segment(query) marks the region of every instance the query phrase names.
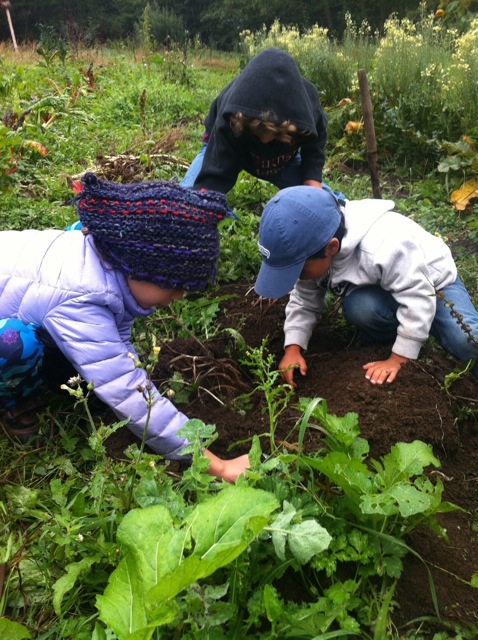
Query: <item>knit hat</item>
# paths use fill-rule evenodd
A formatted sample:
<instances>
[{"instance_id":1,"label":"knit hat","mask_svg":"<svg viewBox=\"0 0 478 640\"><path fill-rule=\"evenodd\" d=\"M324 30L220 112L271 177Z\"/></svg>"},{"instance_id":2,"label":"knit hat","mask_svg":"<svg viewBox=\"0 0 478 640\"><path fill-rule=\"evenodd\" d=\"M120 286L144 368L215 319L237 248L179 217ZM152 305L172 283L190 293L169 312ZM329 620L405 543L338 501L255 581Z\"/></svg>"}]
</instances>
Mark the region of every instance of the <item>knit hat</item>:
<instances>
[{"instance_id":1,"label":"knit hat","mask_svg":"<svg viewBox=\"0 0 478 640\"><path fill-rule=\"evenodd\" d=\"M98 251L107 262L131 279L151 282L164 289L203 291L210 280L214 283L219 252L219 239L218 224L224 217L236 217L228 207L224 194L207 190L193 191L167 181L146 182L131 184L118 184L105 181L90 173L86 173L77 189L79 194L72 200L77 204L78 214L85 234L91 234Z\"/></svg>"},{"instance_id":2,"label":"knit hat","mask_svg":"<svg viewBox=\"0 0 478 640\"><path fill-rule=\"evenodd\" d=\"M258 246L262 257L262 264L254 288L259 295L270 298L279 298L290 292L299 278L306 260L321 250L333 237L341 222L341 212L338 201L331 191L310 186L296 186L281 190L267 203L260 221Z\"/></svg>"}]
</instances>

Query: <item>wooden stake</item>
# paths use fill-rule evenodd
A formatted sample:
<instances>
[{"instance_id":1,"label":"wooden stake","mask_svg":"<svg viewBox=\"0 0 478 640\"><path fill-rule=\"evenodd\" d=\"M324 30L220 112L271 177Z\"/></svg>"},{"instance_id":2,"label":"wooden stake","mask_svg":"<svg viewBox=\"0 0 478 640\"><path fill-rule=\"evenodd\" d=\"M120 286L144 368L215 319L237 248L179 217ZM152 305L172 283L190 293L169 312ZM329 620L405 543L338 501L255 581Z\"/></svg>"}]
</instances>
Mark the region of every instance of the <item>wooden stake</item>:
<instances>
[{"instance_id":1,"label":"wooden stake","mask_svg":"<svg viewBox=\"0 0 478 640\"><path fill-rule=\"evenodd\" d=\"M381 193L379 181L377 145L376 141L372 106L368 82L365 70L359 68L358 73L358 77L361 101L363 115L365 136L366 140L367 154L374 198L381 199Z\"/></svg>"},{"instance_id":2,"label":"wooden stake","mask_svg":"<svg viewBox=\"0 0 478 640\"><path fill-rule=\"evenodd\" d=\"M0 4L4 9L6 13L7 20L9 27L12 39L15 52L18 52L18 47L16 39L12 21L10 13L11 4L9 0L3 0Z\"/></svg>"}]
</instances>

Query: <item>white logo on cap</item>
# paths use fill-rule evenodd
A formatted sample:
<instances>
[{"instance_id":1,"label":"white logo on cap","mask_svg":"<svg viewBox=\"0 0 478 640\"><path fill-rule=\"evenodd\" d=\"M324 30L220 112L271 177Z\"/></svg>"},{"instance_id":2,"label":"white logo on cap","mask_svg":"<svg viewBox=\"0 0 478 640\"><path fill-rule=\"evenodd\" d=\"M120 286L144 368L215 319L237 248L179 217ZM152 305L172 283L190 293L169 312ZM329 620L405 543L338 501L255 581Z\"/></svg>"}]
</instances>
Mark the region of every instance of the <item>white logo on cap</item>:
<instances>
[{"instance_id":1,"label":"white logo on cap","mask_svg":"<svg viewBox=\"0 0 478 640\"><path fill-rule=\"evenodd\" d=\"M270 251L265 248L264 246L259 243L258 242L259 253L260 251L261 255L267 259L270 257Z\"/></svg>"}]
</instances>

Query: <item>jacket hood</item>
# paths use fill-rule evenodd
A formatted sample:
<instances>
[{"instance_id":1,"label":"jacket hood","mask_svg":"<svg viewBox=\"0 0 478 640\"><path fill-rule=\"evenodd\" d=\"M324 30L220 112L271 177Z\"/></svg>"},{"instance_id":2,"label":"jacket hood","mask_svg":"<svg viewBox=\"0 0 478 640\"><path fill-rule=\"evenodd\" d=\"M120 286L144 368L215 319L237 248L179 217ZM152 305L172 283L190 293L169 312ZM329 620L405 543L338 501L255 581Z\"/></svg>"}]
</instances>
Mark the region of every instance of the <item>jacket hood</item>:
<instances>
[{"instance_id":1,"label":"jacket hood","mask_svg":"<svg viewBox=\"0 0 478 640\"><path fill-rule=\"evenodd\" d=\"M288 120L297 126L299 130L315 131L316 125L314 118L314 106L311 101L311 94L316 93L314 85L302 77L298 68L292 57L284 51L276 48L270 48L261 52L250 61L239 75L224 89L222 110L224 114L242 113L245 117L260 118L263 113L269 110L274 111L279 123Z\"/></svg>"},{"instance_id":2,"label":"jacket hood","mask_svg":"<svg viewBox=\"0 0 478 640\"><path fill-rule=\"evenodd\" d=\"M395 204L392 200L364 199L365 200L347 201L344 210L346 229L346 233L344 237L340 251L334 259L334 263L339 263L353 253L374 224L386 213L394 209Z\"/></svg>"}]
</instances>

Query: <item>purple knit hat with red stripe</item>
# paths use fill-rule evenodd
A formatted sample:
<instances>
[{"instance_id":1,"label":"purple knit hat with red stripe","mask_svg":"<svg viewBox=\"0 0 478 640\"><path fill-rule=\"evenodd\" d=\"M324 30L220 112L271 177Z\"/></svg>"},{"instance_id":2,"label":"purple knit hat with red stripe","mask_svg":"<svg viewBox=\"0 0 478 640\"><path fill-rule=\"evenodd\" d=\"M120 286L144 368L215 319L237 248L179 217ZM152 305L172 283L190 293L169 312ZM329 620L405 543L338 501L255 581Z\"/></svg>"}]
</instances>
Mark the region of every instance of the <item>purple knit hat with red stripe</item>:
<instances>
[{"instance_id":1,"label":"purple knit hat with red stripe","mask_svg":"<svg viewBox=\"0 0 478 640\"><path fill-rule=\"evenodd\" d=\"M83 176L78 195L74 198L84 233L92 235L96 247L103 258L112 266L132 279L152 282L162 288L192 291L204 291L209 281L215 282L217 260L219 255L219 240L218 223L226 217L236 217L228 207L224 194L207 190L193 191L167 181L145 182L125 185L108 182L91 173L87 173Z\"/></svg>"}]
</instances>

